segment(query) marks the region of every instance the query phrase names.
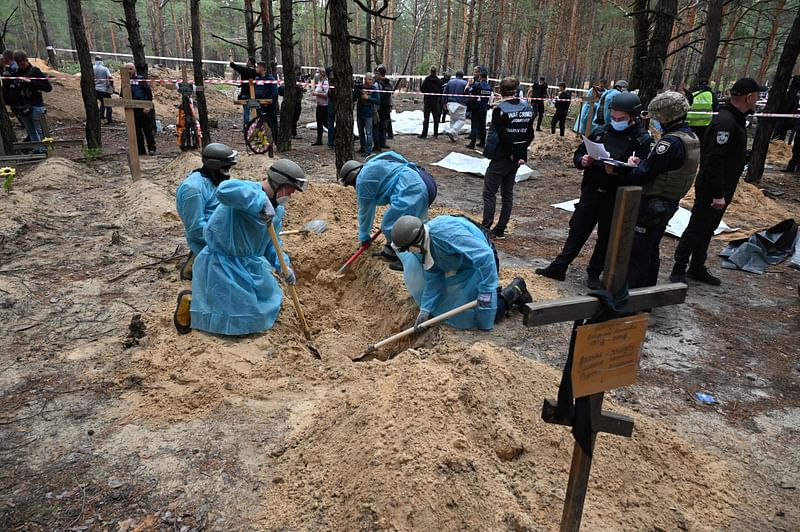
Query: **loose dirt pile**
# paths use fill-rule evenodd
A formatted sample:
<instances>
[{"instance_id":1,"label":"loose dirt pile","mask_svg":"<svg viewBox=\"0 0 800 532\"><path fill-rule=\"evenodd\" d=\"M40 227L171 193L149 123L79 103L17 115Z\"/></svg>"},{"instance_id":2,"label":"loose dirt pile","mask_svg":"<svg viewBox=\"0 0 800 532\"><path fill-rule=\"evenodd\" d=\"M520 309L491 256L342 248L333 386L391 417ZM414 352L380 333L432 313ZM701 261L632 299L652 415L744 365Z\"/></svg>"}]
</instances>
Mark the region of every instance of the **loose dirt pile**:
<instances>
[{"instance_id":1,"label":"loose dirt pile","mask_svg":"<svg viewBox=\"0 0 800 532\"><path fill-rule=\"evenodd\" d=\"M548 159L552 159L558 161L571 161L572 157L580 142L571 131L564 136L539 133L535 138L531 146L530 151L531 157L542 161Z\"/></svg>"},{"instance_id":2,"label":"loose dirt pile","mask_svg":"<svg viewBox=\"0 0 800 532\"><path fill-rule=\"evenodd\" d=\"M175 295L190 284L180 281L169 261L148 269L135 267L182 243L180 222L168 208L177 183L197 164L196 156L182 155L149 180L103 188L104 204L86 202L99 176L79 165L52 158L21 178L20 194L29 194L35 205L51 205L60 192L52 181L40 189L28 185L57 174L74 184L58 205L63 212L77 212L81 204L88 210L74 225L84 236L64 231L81 252L50 272L52 300L59 301L61 284L79 262L97 270L92 280L68 284L68 299L88 307L80 313L66 307L58 326L85 319L91 301L118 325L118 339L91 336L55 356L67 371L77 371L74 387L102 385L102 409L91 414L91 454L104 460L82 474L81 481L118 487L122 478L130 493L168 499L175 513L219 529L481 529L538 530L557 528L573 441L567 428L543 424L539 417L542 400L556 394L559 371L492 344L492 332L473 344L449 328L439 328L380 352L388 361L351 362L365 347L410 325L417 311L398 275L377 258L364 256L344 278L334 272L357 247L354 192L338 185L313 183L305 193L294 195L287 209L286 229L299 228L310 219L325 219L329 225L324 234L283 238L298 275L298 289L321 359L315 359L307 348L288 297L274 329L242 338L224 338L197 332L177 336L171 323ZM726 529L746 511L768 512L738 485L745 479L736 466L695 448L660 422L637 414L633 439L600 435L584 520L587 529ZM68 433L52 429L50 420L25 451L30 470L46 467L64 437L85 442L85 426ZM503 279L522 274L538 299L556 297L552 283L522 268L501 269ZM140 314L147 332L132 349L122 347L134 310ZM153 516L126 506L115 516L152 524ZM114 224L120 244L109 244L100 224ZM243 156L242 168L262 168L267 159ZM0 197L0 220L8 218L17 206ZM497 327L522 328L518 313ZM613 410L631 414L610 402Z\"/></svg>"},{"instance_id":3,"label":"loose dirt pile","mask_svg":"<svg viewBox=\"0 0 800 532\"><path fill-rule=\"evenodd\" d=\"M770 143L766 159L766 163L776 166L779 170L785 168L792 156L792 146L787 144L781 140L772 140Z\"/></svg>"}]
</instances>

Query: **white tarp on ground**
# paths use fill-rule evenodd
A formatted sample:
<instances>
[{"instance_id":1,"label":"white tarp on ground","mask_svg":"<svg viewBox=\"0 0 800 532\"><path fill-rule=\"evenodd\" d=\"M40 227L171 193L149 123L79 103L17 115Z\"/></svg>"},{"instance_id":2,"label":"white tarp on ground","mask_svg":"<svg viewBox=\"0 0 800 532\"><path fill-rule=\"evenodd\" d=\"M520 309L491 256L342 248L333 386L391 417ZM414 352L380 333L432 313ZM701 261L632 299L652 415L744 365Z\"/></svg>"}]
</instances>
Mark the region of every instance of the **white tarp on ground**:
<instances>
[{"instance_id":1,"label":"white tarp on ground","mask_svg":"<svg viewBox=\"0 0 800 532\"><path fill-rule=\"evenodd\" d=\"M406 111L398 113L393 110L391 114L393 135L418 135L422 133L424 115L422 110ZM461 134L469 133L470 129L468 120L461 128ZM445 122L440 122L439 126L440 134L443 134L445 124L449 124L449 115ZM316 130L316 121L306 124L306 128ZM433 134L433 121L431 117L429 125L429 136ZM357 134L358 130L357 123L354 123L354 133Z\"/></svg>"},{"instance_id":2,"label":"white tarp on ground","mask_svg":"<svg viewBox=\"0 0 800 532\"><path fill-rule=\"evenodd\" d=\"M470 173L484 176L489 166L490 160L486 158L473 157L457 152L452 152L443 159L433 164L448 169L463 173ZM527 180L529 177L542 175L537 171L532 169L525 164L518 169L515 180L518 183Z\"/></svg>"},{"instance_id":3,"label":"white tarp on ground","mask_svg":"<svg viewBox=\"0 0 800 532\"><path fill-rule=\"evenodd\" d=\"M674 236L680 238L688 225L691 214L689 210L679 206L678 210L668 223L666 233ZM550 205L553 207L570 212L574 212L578 199L574 199L569 201ZM739 228L731 228L722 220L713 234L718 235L724 232L735 232Z\"/></svg>"}]
</instances>

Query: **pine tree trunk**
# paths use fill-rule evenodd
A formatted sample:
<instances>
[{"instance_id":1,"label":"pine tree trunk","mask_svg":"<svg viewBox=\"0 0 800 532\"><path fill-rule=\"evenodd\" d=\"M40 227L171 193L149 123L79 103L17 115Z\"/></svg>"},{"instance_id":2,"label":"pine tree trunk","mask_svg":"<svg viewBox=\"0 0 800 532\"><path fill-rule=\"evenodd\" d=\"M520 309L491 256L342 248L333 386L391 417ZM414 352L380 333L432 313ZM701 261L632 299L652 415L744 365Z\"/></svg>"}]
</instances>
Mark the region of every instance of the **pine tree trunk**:
<instances>
[{"instance_id":1,"label":"pine tree trunk","mask_svg":"<svg viewBox=\"0 0 800 532\"><path fill-rule=\"evenodd\" d=\"M394 20L389 20L387 23L387 28L386 39L384 43L384 61L388 70L393 71L392 64L393 66L393 48ZM392 5L395 0L389 0L388 5L388 13L393 13Z\"/></svg>"},{"instance_id":2,"label":"pine tree trunk","mask_svg":"<svg viewBox=\"0 0 800 532\"><path fill-rule=\"evenodd\" d=\"M97 150L102 148L100 119L99 110L97 106L94 91L94 81L93 64L88 43L86 37L80 0L68 0L70 28L74 38L81 70L80 84L86 117L85 133L88 149Z\"/></svg>"},{"instance_id":3,"label":"pine tree trunk","mask_svg":"<svg viewBox=\"0 0 800 532\"><path fill-rule=\"evenodd\" d=\"M16 142L16 137L13 124L8 114L6 106L2 95L2 91L0 89L0 138L2 141L4 149L4 153L9 154L13 154L13 143ZM2 81L0 81L0 86L2 85ZM0 43L0 45L4 45L4 43Z\"/></svg>"},{"instance_id":4,"label":"pine tree trunk","mask_svg":"<svg viewBox=\"0 0 800 532\"><path fill-rule=\"evenodd\" d=\"M318 14L317 9L316 2L312 2L312 11L313 27L314 33L311 37L313 44L313 64L316 68L321 64L320 59L319 39L318 20Z\"/></svg>"},{"instance_id":5,"label":"pine tree trunk","mask_svg":"<svg viewBox=\"0 0 800 532\"><path fill-rule=\"evenodd\" d=\"M739 6L737 5L732 7L728 18L730 22L724 45L720 54L720 60L717 66L717 74L715 78L715 84L718 90L720 88L722 81L722 77L724 73L729 51L730 44L730 40L738 27L743 17L738 14Z\"/></svg>"},{"instance_id":6,"label":"pine tree trunk","mask_svg":"<svg viewBox=\"0 0 800 532\"><path fill-rule=\"evenodd\" d=\"M467 70L469 66L470 52L472 36L474 14L474 5L476 0L465 0L465 19L466 33L462 43L461 55L463 59L462 62L464 70Z\"/></svg>"},{"instance_id":7,"label":"pine tree trunk","mask_svg":"<svg viewBox=\"0 0 800 532\"><path fill-rule=\"evenodd\" d=\"M372 71L372 63L371 46L368 41L364 43L365 47L365 53L364 72L368 72ZM368 39L372 39L372 16L369 12L365 12L365 37Z\"/></svg>"},{"instance_id":8,"label":"pine tree trunk","mask_svg":"<svg viewBox=\"0 0 800 532\"><path fill-rule=\"evenodd\" d=\"M723 4L723 0L708 0L707 7L706 23L704 32L705 38L703 51L697 75L698 79L709 80L712 74L718 51L722 26Z\"/></svg>"},{"instance_id":9,"label":"pine tree trunk","mask_svg":"<svg viewBox=\"0 0 800 532\"><path fill-rule=\"evenodd\" d=\"M337 133L335 137L336 166L337 172L345 162L353 158L353 135L352 78L353 74L350 53L349 33L347 28L348 16L348 0L329 0L328 9L330 20L330 32L329 36L333 60L334 79L337 87L335 92L336 118Z\"/></svg>"},{"instance_id":10,"label":"pine tree trunk","mask_svg":"<svg viewBox=\"0 0 800 532\"><path fill-rule=\"evenodd\" d=\"M125 23L134 64L138 73L146 78L148 77L148 68L140 32L140 24L136 12L136 0L122 0L125 18ZM66 0L70 2L73 0Z\"/></svg>"},{"instance_id":11,"label":"pine tree trunk","mask_svg":"<svg viewBox=\"0 0 800 532\"><path fill-rule=\"evenodd\" d=\"M112 52L116 54L118 51L116 33L116 26L113 22L113 18L111 13L109 9L109 20L108 18L111 40L112 48Z\"/></svg>"},{"instance_id":12,"label":"pine tree trunk","mask_svg":"<svg viewBox=\"0 0 800 532\"><path fill-rule=\"evenodd\" d=\"M790 83L794 67L800 53L800 9L795 14L794 22L787 37L779 59L773 83L770 88L768 100L764 112L769 113L779 113L783 99L795 96L786 94ZM746 181L752 183L759 183L762 177L770 141L775 124L775 120L759 120L759 122L753 142L750 161L747 172Z\"/></svg>"},{"instance_id":13,"label":"pine tree trunk","mask_svg":"<svg viewBox=\"0 0 800 532\"><path fill-rule=\"evenodd\" d=\"M170 2L170 14L172 19L175 35L176 46L175 53L175 57L184 57L185 51L183 48L179 25L178 24L175 12L174 7L175 2Z\"/></svg>"},{"instance_id":14,"label":"pine tree trunk","mask_svg":"<svg viewBox=\"0 0 800 532\"><path fill-rule=\"evenodd\" d=\"M746 62L743 71L739 77L744 77L750 75L750 70L752 62L753 52L756 47L755 42L752 42L748 49L748 53ZM759 11L758 18L757 16L755 27L753 34L756 37L760 35L760 26L763 19L763 11Z\"/></svg>"},{"instance_id":15,"label":"pine tree trunk","mask_svg":"<svg viewBox=\"0 0 800 532\"><path fill-rule=\"evenodd\" d=\"M253 0L244 0L244 11L247 46L247 51L248 57L256 57L255 27L253 9Z\"/></svg>"},{"instance_id":16,"label":"pine tree trunk","mask_svg":"<svg viewBox=\"0 0 800 532\"><path fill-rule=\"evenodd\" d=\"M272 4L271 0L261 0L261 9L262 15L261 19L262 25L262 39L261 58L267 65L269 70L272 71L275 58L274 31L274 26L272 18Z\"/></svg>"},{"instance_id":17,"label":"pine tree trunk","mask_svg":"<svg viewBox=\"0 0 800 532\"><path fill-rule=\"evenodd\" d=\"M42 0L36 0L36 6L42 37L45 44L48 58L48 64L53 68L58 68L58 64L54 49L50 40L45 14L42 5Z\"/></svg>"},{"instance_id":18,"label":"pine tree trunk","mask_svg":"<svg viewBox=\"0 0 800 532\"><path fill-rule=\"evenodd\" d=\"M294 74L295 67L294 54L294 44L292 0L280 0L279 14L280 18L280 45L284 76L284 95L280 113L280 127L278 128L277 149L282 152L291 151L291 141L293 116L296 103L301 96L298 91Z\"/></svg>"},{"instance_id":19,"label":"pine tree trunk","mask_svg":"<svg viewBox=\"0 0 800 532\"><path fill-rule=\"evenodd\" d=\"M202 132L202 143L203 147L211 143L211 139L207 107L204 87L203 55L200 15L200 0L190 0L191 4L191 28L192 48L193 70L195 85L198 89L204 89L197 91L195 96L199 118L199 121Z\"/></svg>"},{"instance_id":20,"label":"pine tree trunk","mask_svg":"<svg viewBox=\"0 0 800 532\"><path fill-rule=\"evenodd\" d=\"M773 12L773 22L768 42L765 49L765 53L758 71L757 80L763 83L766 79L767 72L772 60L775 49L775 42L781 23L784 10L785 0L778 0L777 6Z\"/></svg>"},{"instance_id":21,"label":"pine tree trunk","mask_svg":"<svg viewBox=\"0 0 800 532\"><path fill-rule=\"evenodd\" d=\"M452 25L452 0L446 0L445 17L445 31L442 52L441 64L445 70L448 68L450 51L450 41Z\"/></svg>"},{"instance_id":22,"label":"pine tree trunk","mask_svg":"<svg viewBox=\"0 0 800 532\"><path fill-rule=\"evenodd\" d=\"M477 13L477 20L475 25L473 46L471 58L477 63L479 55L479 44L481 39L483 16L482 18L483 12L484 0L472 0L476 3L474 8ZM469 64L466 65L465 71L469 69Z\"/></svg>"}]
</instances>

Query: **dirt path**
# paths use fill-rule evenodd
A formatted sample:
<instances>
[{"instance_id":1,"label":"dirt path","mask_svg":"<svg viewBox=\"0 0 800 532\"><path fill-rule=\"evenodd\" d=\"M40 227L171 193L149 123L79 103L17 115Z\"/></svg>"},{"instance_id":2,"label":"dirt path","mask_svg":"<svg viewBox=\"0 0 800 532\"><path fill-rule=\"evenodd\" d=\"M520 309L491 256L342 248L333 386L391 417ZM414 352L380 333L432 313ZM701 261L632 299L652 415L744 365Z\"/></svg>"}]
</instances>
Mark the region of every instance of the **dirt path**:
<instances>
[{"instance_id":1,"label":"dirt path","mask_svg":"<svg viewBox=\"0 0 800 532\"><path fill-rule=\"evenodd\" d=\"M0 406L0 529L230 530L237 529L486 529L537 530L557 528L572 446L568 431L539 421L542 399L554 396L567 344L566 324L526 330L515 315L489 334L436 330L392 349L393 361L349 362L365 346L406 326L416 313L399 276L369 256L342 280L332 273L356 247L353 192L333 185L333 152L300 142L292 156L316 179L309 191L292 198L286 225L297 228L311 218L324 218L331 224L324 235L284 239L298 272L298 286L322 359L314 360L298 332L293 311L286 304L274 329L262 334L233 340L204 334L176 335L170 321L176 293L185 287L174 270L185 248L174 206L174 190L186 172L199 164L196 156L146 158L147 179L131 184L120 155L86 164L55 159L20 172L13 193L0 195ZM798 529L799 436L797 273L780 264L761 277L722 270L722 288L691 287L687 305L655 311L637 385L613 392L609 408L636 417L632 440L601 435L584 520L590 530L641 530ZM543 174L518 186L511 237L499 243L505 280L522 273L539 300L583 292L583 254L562 285L531 273L559 250L569 215L548 206L576 196L579 177L565 162L572 140L537 137L536 168ZM396 136L391 146L417 159L440 179L437 211L452 210L479 214L481 180L430 166L455 147L444 137L436 142ZM785 191L778 204L797 213L800 186L778 173L767 175L767 185ZM262 176L268 160L244 156L238 176ZM236 115L222 119L218 136L239 146ZM696 389L713 393L720 404L704 407L689 397ZM127 339L133 315L140 314L146 335ZM675 241L665 242L667 257Z\"/></svg>"}]
</instances>

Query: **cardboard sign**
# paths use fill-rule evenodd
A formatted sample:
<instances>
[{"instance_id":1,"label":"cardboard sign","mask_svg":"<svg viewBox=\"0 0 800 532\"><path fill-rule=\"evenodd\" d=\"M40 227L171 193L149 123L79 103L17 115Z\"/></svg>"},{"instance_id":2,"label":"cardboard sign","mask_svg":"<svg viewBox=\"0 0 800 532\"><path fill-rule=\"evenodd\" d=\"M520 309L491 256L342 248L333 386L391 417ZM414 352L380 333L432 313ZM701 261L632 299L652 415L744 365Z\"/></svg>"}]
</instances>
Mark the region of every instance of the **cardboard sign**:
<instances>
[{"instance_id":1,"label":"cardboard sign","mask_svg":"<svg viewBox=\"0 0 800 532\"><path fill-rule=\"evenodd\" d=\"M572 371L573 396L577 398L636 383L639 355L645 338L649 316L647 313L634 316L621 318L600 323L582 326L577 329Z\"/></svg>"}]
</instances>

